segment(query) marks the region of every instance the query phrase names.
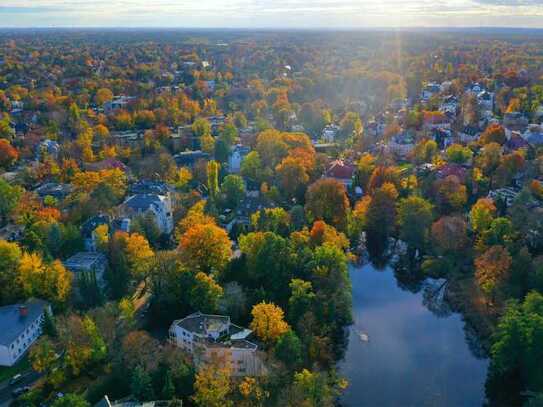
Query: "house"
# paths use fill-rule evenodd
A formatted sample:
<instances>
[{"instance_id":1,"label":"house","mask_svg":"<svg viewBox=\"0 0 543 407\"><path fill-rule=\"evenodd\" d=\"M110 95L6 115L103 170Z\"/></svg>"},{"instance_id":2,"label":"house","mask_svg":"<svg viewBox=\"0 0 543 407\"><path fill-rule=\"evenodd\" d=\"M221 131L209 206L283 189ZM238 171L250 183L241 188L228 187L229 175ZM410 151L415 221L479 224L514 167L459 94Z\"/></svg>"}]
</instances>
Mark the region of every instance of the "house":
<instances>
[{"instance_id":1,"label":"house","mask_svg":"<svg viewBox=\"0 0 543 407\"><path fill-rule=\"evenodd\" d=\"M458 133L461 142L467 144L477 141L481 133L481 131L478 127L467 125Z\"/></svg>"},{"instance_id":2,"label":"house","mask_svg":"<svg viewBox=\"0 0 543 407\"><path fill-rule=\"evenodd\" d=\"M155 193L139 193L128 197L122 205L122 212L124 216L131 219L149 213L153 216L157 226L161 233L166 234L170 234L173 229L173 224L172 203L169 196Z\"/></svg>"},{"instance_id":3,"label":"house","mask_svg":"<svg viewBox=\"0 0 543 407\"><path fill-rule=\"evenodd\" d=\"M521 149L527 149L530 147L530 143L525 139L523 137L520 133L516 132L512 131L514 132L511 132L510 136L507 140L504 145L506 149L510 150L508 151L513 151Z\"/></svg>"},{"instance_id":4,"label":"house","mask_svg":"<svg viewBox=\"0 0 543 407\"><path fill-rule=\"evenodd\" d=\"M528 143L533 146L538 146L543 144L543 127L539 125L531 124L528 128L522 135L522 138Z\"/></svg>"},{"instance_id":5,"label":"house","mask_svg":"<svg viewBox=\"0 0 543 407\"><path fill-rule=\"evenodd\" d=\"M236 145L233 149L229 157L228 161L229 169L231 173L239 173L241 168L241 164L243 160L250 152L250 148L240 145Z\"/></svg>"},{"instance_id":6,"label":"house","mask_svg":"<svg viewBox=\"0 0 543 407\"><path fill-rule=\"evenodd\" d=\"M35 158L38 161L47 156L57 160L60 150L60 146L57 141L46 139L39 143L36 149Z\"/></svg>"},{"instance_id":7,"label":"house","mask_svg":"<svg viewBox=\"0 0 543 407\"><path fill-rule=\"evenodd\" d=\"M96 281L97 285L101 289L105 287L105 282L104 275L107 264L107 260L103 253L96 252L80 252L67 259L64 263L65 267L72 272L76 286L83 281Z\"/></svg>"},{"instance_id":8,"label":"house","mask_svg":"<svg viewBox=\"0 0 543 407\"><path fill-rule=\"evenodd\" d=\"M432 82L433 83L429 83L422 89L421 99L425 102L429 101L430 98L435 95L440 93L441 91L441 87L439 84Z\"/></svg>"},{"instance_id":9,"label":"house","mask_svg":"<svg viewBox=\"0 0 543 407\"><path fill-rule=\"evenodd\" d=\"M508 112L504 114L503 126L510 130L514 130L523 132L527 128L529 123L528 118L519 112Z\"/></svg>"},{"instance_id":10,"label":"house","mask_svg":"<svg viewBox=\"0 0 543 407\"><path fill-rule=\"evenodd\" d=\"M134 104L137 98L128 96L120 95L122 96L117 96L112 99L114 100L109 101L104 104L104 113L109 114L122 109L127 109L130 105Z\"/></svg>"},{"instance_id":11,"label":"house","mask_svg":"<svg viewBox=\"0 0 543 407\"><path fill-rule=\"evenodd\" d=\"M110 135L111 139L116 145L124 147L128 146L133 147L142 146L144 142L144 132L128 131L120 131L118 132L111 132Z\"/></svg>"},{"instance_id":12,"label":"house","mask_svg":"<svg viewBox=\"0 0 543 407\"><path fill-rule=\"evenodd\" d=\"M331 162L327 169L325 173L325 178L334 178L340 182L348 189L352 186L355 169L354 165L348 164L341 160L336 160Z\"/></svg>"},{"instance_id":13,"label":"house","mask_svg":"<svg viewBox=\"0 0 543 407\"><path fill-rule=\"evenodd\" d=\"M451 95L444 97L443 99L440 105L440 106L439 110L443 113L450 113L456 116L458 109L458 104L459 106L458 100L455 96Z\"/></svg>"},{"instance_id":14,"label":"house","mask_svg":"<svg viewBox=\"0 0 543 407\"><path fill-rule=\"evenodd\" d=\"M103 395L105 396L93 407L166 407L170 406L170 401L150 401L142 402L129 398L115 401L111 401L107 395ZM177 403L182 403L179 399Z\"/></svg>"},{"instance_id":15,"label":"house","mask_svg":"<svg viewBox=\"0 0 543 407\"><path fill-rule=\"evenodd\" d=\"M338 125L333 124L329 124L331 125L326 125L322 131L321 139L326 143L334 143L340 129Z\"/></svg>"},{"instance_id":16,"label":"house","mask_svg":"<svg viewBox=\"0 0 543 407\"><path fill-rule=\"evenodd\" d=\"M96 245L96 235L95 231L98 226L102 225L106 225L109 227L111 220L109 216L104 214L100 214L95 216L94 216L83 223L80 228L82 237L83 237L84 241L85 250L89 252L95 252L97 248Z\"/></svg>"},{"instance_id":17,"label":"house","mask_svg":"<svg viewBox=\"0 0 543 407\"><path fill-rule=\"evenodd\" d=\"M403 132L392 137L386 146L386 150L390 153L395 155L403 159L407 158L410 153L412 152L415 147L415 139L413 135L408 132Z\"/></svg>"},{"instance_id":18,"label":"house","mask_svg":"<svg viewBox=\"0 0 543 407\"><path fill-rule=\"evenodd\" d=\"M484 110L492 111L494 107L494 93L483 90L477 96L478 103L480 107Z\"/></svg>"},{"instance_id":19,"label":"house","mask_svg":"<svg viewBox=\"0 0 543 407\"><path fill-rule=\"evenodd\" d=\"M200 150L194 150L192 151L187 151L181 152L177 154L173 157L178 167L184 166L192 168L199 160L209 160L209 154L204 152Z\"/></svg>"},{"instance_id":20,"label":"house","mask_svg":"<svg viewBox=\"0 0 543 407\"><path fill-rule=\"evenodd\" d=\"M0 366L13 366L25 353L28 349L38 338L42 332L42 326L45 316L45 312L51 313L50 305L45 301L38 299L29 299L25 303L9 305L0 307Z\"/></svg>"},{"instance_id":21,"label":"house","mask_svg":"<svg viewBox=\"0 0 543 407\"><path fill-rule=\"evenodd\" d=\"M510 207L513 203L519 194L519 192L517 189L510 187L500 188L489 192L488 197L495 201L501 201L505 203L506 207Z\"/></svg>"},{"instance_id":22,"label":"house","mask_svg":"<svg viewBox=\"0 0 543 407\"><path fill-rule=\"evenodd\" d=\"M125 172L129 169L127 166L119 160L115 158L106 158L100 161L91 163L85 163L84 166L87 171L99 171L104 170L119 169Z\"/></svg>"},{"instance_id":23,"label":"house","mask_svg":"<svg viewBox=\"0 0 543 407\"><path fill-rule=\"evenodd\" d=\"M184 350L192 356L197 367L213 361L225 364L230 367L233 376L257 376L265 374L265 368L261 357L258 351L258 345L248 340L252 334L251 330L236 325L231 322L229 316L203 314L196 312L182 319L174 321L171 325L169 331L169 339L172 344Z\"/></svg>"},{"instance_id":24,"label":"house","mask_svg":"<svg viewBox=\"0 0 543 407\"><path fill-rule=\"evenodd\" d=\"M437 129L451 130L451 121L449 117L445 114L441 112L424 112L423 125L425 129L429 131Z\"/></svg>"},{"instance_id":25,"label":"house","mask_svg":"<svg viewBox=\"0 0 543 407\"><path fill-rule=\"evenodd\" d=\"M43 200L46 196L50 196L60 201L62 201L72 190L71 185L54 183L47 183L43 184L33 191Z\"/></svg>"}]
</instances>

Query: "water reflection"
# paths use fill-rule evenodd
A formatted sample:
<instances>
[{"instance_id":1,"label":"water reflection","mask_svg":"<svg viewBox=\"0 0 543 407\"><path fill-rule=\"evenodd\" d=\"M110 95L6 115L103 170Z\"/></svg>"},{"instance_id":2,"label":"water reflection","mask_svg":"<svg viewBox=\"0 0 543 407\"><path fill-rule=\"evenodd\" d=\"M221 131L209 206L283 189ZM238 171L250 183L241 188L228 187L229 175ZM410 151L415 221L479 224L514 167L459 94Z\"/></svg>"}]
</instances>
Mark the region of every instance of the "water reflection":
<instances>
[{"instance_id":1,"label":"water reflection","mask_svg":"<svg viewBox=\"0 0 543 407\"><path fill-rule=\"evenodd\" d=\"M486 359L480 359L481 351L476 345L476 337L469 330L464 334L464 324L459 314L452 313L446 302L447 284L445 280L429 280L425 282L397 268L394 273L389 267L379 271L368 265L360 268L352 267L350 271L353 289L353 313L354 323L350 330L349 341L344 360L339 365L341 372L351 383L342 400L343 406L480 406L484 398L484 387L487 365ZM478 351L477 358L469 349Z\"/></svg>"}]
</instances>

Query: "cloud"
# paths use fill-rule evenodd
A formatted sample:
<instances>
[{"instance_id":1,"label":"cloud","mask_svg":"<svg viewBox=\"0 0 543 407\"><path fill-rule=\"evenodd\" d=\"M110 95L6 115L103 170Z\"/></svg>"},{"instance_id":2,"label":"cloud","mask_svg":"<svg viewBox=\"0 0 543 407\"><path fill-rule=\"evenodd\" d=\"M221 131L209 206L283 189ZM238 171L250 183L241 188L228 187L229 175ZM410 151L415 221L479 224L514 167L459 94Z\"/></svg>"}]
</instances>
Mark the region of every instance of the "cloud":
<instances>
[{"instance_id":1,"label":"cloud","mask_svg":"<svg viewBox=\"0 0 543 407\"><path fill-rule=\"evenodd\" d=\"M293 28L324 27L335 28L385 26L510 26L543 27L543 0L231 0L227 1L221 0L0 0L0 16L4 16L0 25L19 26L63 26L153 26L184 27L282 27Z\"/></svg>"}]
</instances>

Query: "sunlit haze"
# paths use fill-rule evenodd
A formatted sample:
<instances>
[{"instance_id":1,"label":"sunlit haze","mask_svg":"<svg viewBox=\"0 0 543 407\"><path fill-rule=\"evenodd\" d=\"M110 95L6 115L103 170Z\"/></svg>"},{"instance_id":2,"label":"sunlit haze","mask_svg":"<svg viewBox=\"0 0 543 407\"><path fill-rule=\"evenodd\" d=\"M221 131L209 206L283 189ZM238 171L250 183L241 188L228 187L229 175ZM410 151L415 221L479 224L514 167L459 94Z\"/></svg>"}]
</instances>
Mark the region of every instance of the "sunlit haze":
<instances>
[{"instance_id":1,"label":"sunlit haze","mask_svg":"<svg viewBox=\"0 0 543 407\"><path fill-rule=\"evenodd\" d=\"M93 26L114 27L180 27L315 28L417 27L499 26L506 27L543 27L543 0L317 0L309 2L300 0L232 0L227 2L218 0L40 0L0 0L0 26L9 27L89 27Z\"/></svg>"}]
</instances>

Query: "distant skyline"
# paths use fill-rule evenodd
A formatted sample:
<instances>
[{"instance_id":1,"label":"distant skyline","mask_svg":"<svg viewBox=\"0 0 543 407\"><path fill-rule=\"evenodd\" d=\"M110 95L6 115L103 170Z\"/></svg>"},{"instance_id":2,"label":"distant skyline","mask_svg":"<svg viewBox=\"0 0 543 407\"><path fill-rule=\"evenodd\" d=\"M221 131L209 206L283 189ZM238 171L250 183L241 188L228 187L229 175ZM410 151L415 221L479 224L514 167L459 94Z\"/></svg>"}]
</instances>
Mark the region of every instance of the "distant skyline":
<instances>
[{"instance_id":1,"label":"distant skyline","mask_svg":"<svg viewBox=\"0 0 543 407\"><path fill-rule=\"evenodd\" d=\"M64 0L0 0L0 27L165 27L210 28L214 27L229 28L360 28L383 27L508 27L543 28L543 0L228 0Z\"/></svg>"}]
</instances>

